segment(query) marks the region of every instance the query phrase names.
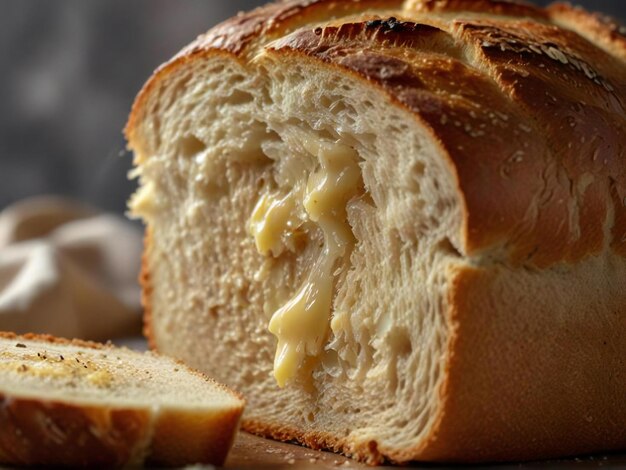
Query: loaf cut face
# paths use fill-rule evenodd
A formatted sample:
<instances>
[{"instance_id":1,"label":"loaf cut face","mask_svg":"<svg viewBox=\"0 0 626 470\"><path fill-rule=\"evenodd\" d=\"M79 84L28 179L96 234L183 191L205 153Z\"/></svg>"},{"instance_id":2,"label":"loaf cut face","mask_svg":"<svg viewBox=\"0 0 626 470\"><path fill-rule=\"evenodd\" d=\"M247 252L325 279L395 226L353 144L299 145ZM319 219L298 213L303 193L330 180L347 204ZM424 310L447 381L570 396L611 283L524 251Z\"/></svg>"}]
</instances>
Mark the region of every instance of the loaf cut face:
<instances>
[{"instance_id":1,"label":"loaf cut face","mask_svg":"<svg viewBox=\"0 0 626 470\"><path fill-rule=\"evenodd\" d=\"M148 466L179 466L198 463L222 465L236 435L244 403L242 398L225 387L171 359L101 344L36 335L18 336L2 333L0 340L0 464L26 466L106 468Z\"/></svg>"},{"instance_id":2,"label":"loaf cut face","mask_svg":"<svg viewBox=\"0 0 626 470\"><path fill-rule=\"evenodd\" d=\"M498 1L301 1L278 2L236 17L212 29L155 72L136 100L126 131L141 184L129 207L147 223L143 276L146 331L153 346L241 390L250 402L242 424L249 431L344 453L366 461L480 461L542 458L626 447L623 359L626 353L626 64L626 41L609 19L559 4L543 10L523 3Z\"/></svg>"}]
</instances>

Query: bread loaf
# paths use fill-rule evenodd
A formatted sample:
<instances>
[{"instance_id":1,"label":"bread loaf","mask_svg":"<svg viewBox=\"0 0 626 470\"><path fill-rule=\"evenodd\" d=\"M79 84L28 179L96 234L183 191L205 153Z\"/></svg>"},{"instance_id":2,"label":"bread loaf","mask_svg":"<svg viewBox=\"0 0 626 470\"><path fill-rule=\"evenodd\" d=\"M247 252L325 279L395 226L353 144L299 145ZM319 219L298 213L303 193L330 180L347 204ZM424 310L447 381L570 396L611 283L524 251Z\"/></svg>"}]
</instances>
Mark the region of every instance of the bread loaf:
<instances>
[{"instance_id":1,"label":"bread loaf","mask_svg":"<svg viewBox=\"0 0 626 470\"><path fill-rule=\"evenodd\" d=\"M0 339L0 464L25 466L64 466L96 468L149 465L156 466L178 466L197 463L222 464L233 441L243 407L243 400L236 394L171 359L83 341L69 341L47 336L28 335L24 336L2 333Z\"/></svg>"},{"instance_id":2,"label":"bread loaf","mask_svg":"<svg viewBox=\"0 0 626 470\"><path fill-rule=\"evenodd\" d=\"M473 462L544 458L626 448L626 366L626 41L620 28L608 19L560 3L544 9L520 2L488 0L295 0L279 2L236 16L209 31L156 71L136 99L126 130L142 186L129 205L147 224L143 277L146 331L153 347L210 373L243 392L249 402L242 426L251 432L341 452L368 462L444 461Z\"/></svg>"}]
</instances>

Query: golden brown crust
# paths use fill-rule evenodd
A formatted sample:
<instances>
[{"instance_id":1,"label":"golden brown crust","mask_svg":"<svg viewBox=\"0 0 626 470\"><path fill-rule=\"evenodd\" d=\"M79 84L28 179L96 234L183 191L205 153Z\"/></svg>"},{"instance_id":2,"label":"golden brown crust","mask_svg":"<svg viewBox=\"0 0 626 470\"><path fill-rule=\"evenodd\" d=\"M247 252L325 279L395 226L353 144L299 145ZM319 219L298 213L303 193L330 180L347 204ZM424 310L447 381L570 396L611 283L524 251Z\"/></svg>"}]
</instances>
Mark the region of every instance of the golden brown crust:
<instances>
[{"instance_id":1,"label":"golden brown crust","mask_svg":"<svg viewBox=\"0 0 626 470\"><path fill-rule=\"evenodd\" d=\"M51 401L13 397L0 394L0 462L16 465L119 467L129 462L137 445L144 439L150 423L149 412L141 410L113 409L102 407L89 407Z\"/></svg>"},{"instance_id":2,"label":"golden brown crust","mask_svg":"<svg viewBox=\"0 0 626 470\"><path fill-rule=\"evenodd\" d=\"M401 8L402 0L352 0L348 1L326 0L289 0L287 1L271 3L246 13L242 13L216 26L189 46L181 51L180 55L187 55L199 50L217 49L230 52L237 55L242 54L255 43L258 38L262 38L264 42L287 34L300 26L326 20L332 17L342 17L368 10L388 9Z\"/></svg>"},{"instance_id":3,"label":"golden brown crust","mask_svg":"<svg viewBox=\"0 0 626 470\"><path fill-rule=\"evenodd\" d=\"M252 419L244 419L242 422L242 429L252 434L266 437L285 442L296 442L316 450L326 450L341 453L356 460L364 462L370 465L382 465L385 461L385 456L378 450L376 441L371 441L355 445L349 442L345 439L338 438L332 434L318 431L310 431L306 432L296 428L277 423L273 423Z\"/></svg>"},{"instance_id":4,"label":"golden brown crust","mask_svg":"<svg viewBox=\"0 0 626 470\"><path fill-rule=\"evenodd\" d=\"M617 149L626 137L626 130L620 102L623 95L617 88L623 74L604 76L592 67L591 56L599 63L610 62L610 57L600 50L589 51L589 44L573 32L556 30L548 25L520 22L513 25L493 24L489 22L456 22L458 36L474 46L479 64L498 84L505 95L529 118L517 123L518 131L532 128L531 135L540 142L543 152L538 155L521 148L523 159L543 159L543 169L531 179L524 178L510 179L510 194L530 193L524 186L541 175L544 186L541 191L532 192L533 202L527 206L529 212L506 242L518 251L516 258L525 257L540 268L561 261L575 262L590 254L597 254L607 248L604 231L612 205L607 193L609 181L615 181L622 192L626 189L626 161ZM486 231L479 214L475 226L476 231ZM465 190L468 195L478 183L478 179ZM512 225L515 220L507 218L504 222Z\"/></svg>"},{"instance_id":5,"label":"golden brown crust","mask_svg":"<svg viewBox=\"0 0 626 470\"><path fill-rule=\"evenodd\" d=\"M411 12L424 13L422 12L437 13L460 13L469 12L502 16L527 17L543 20L548 18L546 11L527 2L522 1L500 0L474 0L470 1L464 0L408 0L406 9Z\"/></svg>"},{"instance_id":6,"label":"golden brown crust","mask_svg":"<svg viewBox=\"0 0 626 470\"><path fill-rule=\"evenodd\" d=\"M554 3L547 8L551 19L575 31L584 36L591 41L602 46L609 52L624 60L626 59L626 28L613 18L599 13L591 13L579 7L574 7L568 3Z\"/></svg>"},{"instance_id":7,"label":"golden brown crust","mask_svg":"<svg viewBox=\"0 0 626 470\"><path fill-rule=\"evenodd\" d=\"M220 412L203 413L198 411L166 410L159 414L156 423L152 423L151 412L147 410L110 408L103 406L89 406L37 399L0 395L0 462L13 465L80 466L113 468L127 465L131 463L140 464L145 453L149 464L160 466L181 466L192 463L205 462L220 465L225 461L238 427L241 409L231 409ZM144 449L147 442L150 447Z\"/></svg>"},{"instance_id":8,"label":"golden brown crust","mask_svg":"<svg viewBox=\"0 0 626 470\"><path fill-rule=\"evenodd\" d=\"M238 429L241 410L231 409L220 413L217 417L213 415L208 416L197 413L196 409L185 413L181 412L167 412L161 413L155 427L150 454L146 464L158 465L165 461L172 466L183 466L193 462L210 462L215 465L222 466L232 445ZM193 439L188 438L193 435Z\"/></svg>"},{"instance_id":9,"label":"golden brown crust","mask_svg":"<svg viewBox=\"0 0 626 470\"><path fill-rule=\"evenodd\" d=\"M452 308L448 321L453 332L449 346L450 353L444 386L441 391L442 411L429 439L417 449L406 450L406 457L417 454L425 460L467 462L529 460L623 449L626 442L626 407L623 400L626 378L621 372L626 354L626 325L623 321L626 310L626 282L623 268L617 272L618 278L594 279L581 273L579 278L562 280L560 287L576 300L574 309L570 304L555 302L551 297L559 287L532 273L500 266L479 268L457 268L451 276L452 284L449 301ZM536 298L515 292L514 285L522 285L535 292ZM494 292L502 295L494 306Z\"/></svg>"}]
</instances>

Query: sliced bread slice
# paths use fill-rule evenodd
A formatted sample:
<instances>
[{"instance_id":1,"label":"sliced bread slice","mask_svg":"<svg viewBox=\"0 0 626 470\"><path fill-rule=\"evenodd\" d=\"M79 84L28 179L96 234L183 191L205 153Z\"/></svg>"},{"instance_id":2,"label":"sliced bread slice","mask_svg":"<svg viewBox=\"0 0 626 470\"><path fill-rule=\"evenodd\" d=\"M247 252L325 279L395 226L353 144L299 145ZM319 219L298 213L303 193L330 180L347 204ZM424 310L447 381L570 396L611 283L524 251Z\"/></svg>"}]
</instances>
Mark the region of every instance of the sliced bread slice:
<instances>
[{"instance_id":1,"label":"sliced bread slice","mask_svg":"<svg viewBox=\"0 0 626 470\"><path fill-rule=\"evenodd\" d=\"M0 462L13 465L114 466L134 466L144 464L170 466L198 463L222 464L233 441L244 405L243 399L236 393L174 360L151 353L142 353L109 345L34 335L19 336L0 332Z\"/></svg>"}]
</instances>

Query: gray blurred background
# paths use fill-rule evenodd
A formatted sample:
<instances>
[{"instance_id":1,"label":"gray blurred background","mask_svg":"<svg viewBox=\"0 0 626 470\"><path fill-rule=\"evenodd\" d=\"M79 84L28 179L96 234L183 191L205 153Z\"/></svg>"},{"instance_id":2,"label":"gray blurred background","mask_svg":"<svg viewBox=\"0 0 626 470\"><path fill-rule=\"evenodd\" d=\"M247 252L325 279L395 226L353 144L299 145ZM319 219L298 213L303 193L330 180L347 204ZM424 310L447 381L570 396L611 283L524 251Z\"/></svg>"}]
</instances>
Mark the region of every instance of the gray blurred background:
<instances>
[{"instance_id":1,"label":"gray blurred background","mask_svg":"<svg viewBox=\"0 0 626 470\"><path fill-rule=\"evenodd\" d=\"M76 197L107 210L122 212L134 185L125 179L131 163L131 156L127 154L121 132L134 96L153 69L202 32L232 14L266 2L250 0L0 0L0 209L12 202L30 195L55 193ZM613 15L623 20L626 16L626 0L578 0L578 4ZM551 3L537 0L539 4Z\"/></svg>"}]
</instances>

